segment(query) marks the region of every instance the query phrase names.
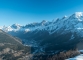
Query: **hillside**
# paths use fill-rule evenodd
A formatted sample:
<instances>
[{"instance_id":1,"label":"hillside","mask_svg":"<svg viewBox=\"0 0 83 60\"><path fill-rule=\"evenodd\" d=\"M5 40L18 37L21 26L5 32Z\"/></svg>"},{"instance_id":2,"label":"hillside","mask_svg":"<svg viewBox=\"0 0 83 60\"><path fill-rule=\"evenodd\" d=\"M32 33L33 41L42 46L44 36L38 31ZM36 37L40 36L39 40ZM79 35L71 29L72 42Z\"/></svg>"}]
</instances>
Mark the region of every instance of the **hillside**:
<instances>
[{"instance_id":1,"label":"hillside","mask_svg":"<svg viewBox=\"0 0 83 60\"><path fill-rule=\"evenodd\" d=\"M23 59L24 56L25 58L25 56L30 54L31 52L31 48L28 46L24 46L21 42L21 41L14 37L8 34L1 30L0 31L0 59L3 60L3 59L8 60L14 60Z\"/></svg>"},{"instance_id":2,"label":"hillside","mask_svg":"<svg viewBox=\"0 0 83 60\"><path fill-rule=\"evenodd\" d=\"M9 43L18 45L22 45L21 41L15 38L1 30L0 31L0 43Z\"/></svg>"}]
</instances>

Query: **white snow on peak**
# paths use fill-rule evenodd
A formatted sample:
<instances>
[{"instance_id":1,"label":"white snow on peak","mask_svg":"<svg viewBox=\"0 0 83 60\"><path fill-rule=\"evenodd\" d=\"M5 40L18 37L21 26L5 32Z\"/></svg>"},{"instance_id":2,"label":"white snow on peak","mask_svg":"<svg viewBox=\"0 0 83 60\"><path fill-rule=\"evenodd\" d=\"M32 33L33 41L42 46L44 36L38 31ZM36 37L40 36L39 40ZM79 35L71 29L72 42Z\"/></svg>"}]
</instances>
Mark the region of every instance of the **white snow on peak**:
<instances>
[{"instance_id":1,"label":"white snow on peak","mask_svg":"<svg viewBox=\"0 0 83 60\"><path fill-rule=\"evenodd\" d=\"M64 18L68 18L67 17L65 14Z\"/></svg>"},{"instance_id":2,"label":"white snow on peak","mask_svg":"<svg viewBox=\"0 0 83 60\"><path fill-rule=\"evenodd\" d=\"M1 29L4 27L0 26L0 30Z\"/></svg>"},{"instance_id":3,"label":"white snow on peak","mask_svg":"<svg viewBox=\"0 0 83 60\"><path fill-rule=\"evenodd\" d=\"M44 20L40 23L43 25L49 21Z\"/></svg>"},{"instance_id":4,"label":"white snow on peak","mask_svg":"<svg viewBox=\"0 0 83 60\"><path fill-rule=\"evenodd\" d=\"M30 31L30 29L25 29L25 31L26 33Z\"/></svg>"},{"instance_id":5,"label":"white snow on peak","mask_svg":"<svg viewBox=\"0 0 83 60\"><path fill-rule=\"evenodd\" d=\"M67 18L66 14L62 19L66 19Z\"/></svg>"},{"instance_id":6,"label":"white snow on peak","mask_svg":"<svg viewBox=\"0 0 83 60\"><path fill-rule=\"evenodd\" d=\"M68 17L66 15L63 17Z\"/></svg>"},{"instance_id":7,"label":"white snow on peak","mask_svg":"<svg viewBox=\"0 0 83 60\"><path fill-rule=\"evenodd\" d=\"M12 26L5 27L7 26L3 26L2 30L3 30L6 32L14 30L10 27Z\"/></svg>"},{"instance_id":8,"label":"white snow on peak","mask_svg":"<svg viewBox=\"0 0 83 60\"><path fill-rule=\"evenodd\" d=\"M83 12L75 12L75 16L78 18L82 16L83 16Z\"/></svg>"}]
</instances>

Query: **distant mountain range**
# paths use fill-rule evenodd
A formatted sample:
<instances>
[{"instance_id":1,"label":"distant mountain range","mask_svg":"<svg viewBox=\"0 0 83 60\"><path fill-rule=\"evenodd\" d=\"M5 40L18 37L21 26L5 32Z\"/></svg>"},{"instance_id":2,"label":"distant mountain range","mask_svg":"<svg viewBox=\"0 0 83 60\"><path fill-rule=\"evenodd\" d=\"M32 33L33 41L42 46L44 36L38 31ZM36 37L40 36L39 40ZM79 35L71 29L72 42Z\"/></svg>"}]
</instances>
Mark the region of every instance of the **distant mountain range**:
<instances>
[{"instance_id":1,"label":"distant mountain range","mask_svg":"<svg viewBox=\"0 0 83 60\"><path fill-rule=\"evenodd\" d=\"M14 24L10 26L6 27L7 26L0 27L0 29L1 29L9 34L10 34L21 39L23 44L26 45L27 45L31 46L33 51L34 51L34 53L40 52L55 53L57 52L55 51L66 50L73 48L77 48L79 47L78 43L79 44L81 40L82 42L83 36L83 12L77 12L75 13L70 16L69 17L65 16L61 18L57 18L57 19L50 21L43 20L42 22L38 23L34 23L28 24L24 26L18 24ZM78 49L83 49L83 47L82 47Z\"/></svg>"}]
</instances>

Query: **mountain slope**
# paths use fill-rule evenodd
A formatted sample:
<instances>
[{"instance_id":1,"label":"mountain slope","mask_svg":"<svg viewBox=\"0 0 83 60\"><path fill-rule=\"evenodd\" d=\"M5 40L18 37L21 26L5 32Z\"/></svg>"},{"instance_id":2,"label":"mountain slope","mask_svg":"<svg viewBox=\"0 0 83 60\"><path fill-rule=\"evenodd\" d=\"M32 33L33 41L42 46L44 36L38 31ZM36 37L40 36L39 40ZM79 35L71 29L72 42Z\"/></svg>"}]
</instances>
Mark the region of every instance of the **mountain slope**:
<instances>
[{"instance_id":1,"label":"mountain slope","mask_svg":"<svg viewBox=\"0 0 83 60\"><path fill-rule=\"evenodd\" d=\"M17 39L14 37L13 37L10 35L1 30L0 31L0 43L8 43L15 44L22 45L21 41Z\"/></svg>"},{"instance_id":2,"label":"mountain slope","mask_svg":"<svg viewBox=\"0 0 83 60\"><path fill-rule=\"evenodd\" d=\"M3 60L17 60L21 58L23 58L23 55L25 58L26 55L31 53L31 48L28 46L24 46L20 40L19 39L12 36L1 30L0 31L0 59Z\"/></svg>"}]
</instances>

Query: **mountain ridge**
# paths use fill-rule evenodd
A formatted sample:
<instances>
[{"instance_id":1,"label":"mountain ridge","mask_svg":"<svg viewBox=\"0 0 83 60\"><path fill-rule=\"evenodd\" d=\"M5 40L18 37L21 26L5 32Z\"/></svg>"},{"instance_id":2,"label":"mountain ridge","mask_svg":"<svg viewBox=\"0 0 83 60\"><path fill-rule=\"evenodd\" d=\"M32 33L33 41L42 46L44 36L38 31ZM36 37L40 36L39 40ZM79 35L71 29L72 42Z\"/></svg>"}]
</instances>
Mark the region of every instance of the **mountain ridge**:
<instances>
[{"instance_id":1,"label":"mountain ridge","mask_svg":"<svg viewBox=\"0 0 83 60\"><path fill-rule=\"evenodd\" d=\"M53 30L56 30L57 32L58 29L65 28L65 30L68 29L70 29L74 27L76 29L80 29L80 31L83 27L82 28L83 24L82 23L83 19L82 21L83 17L83 12L77 12L68 17L64 16L62 19L57 19L53 21L49 22L51 21L47 21L43 20L42 22L38 23L33 23L23 26L22 26L18 24L14 24L10 26L6 27L6 25L4 28L4 25L1 29L7 32L10 31L25 31L26 32L38 30L44 30L44 29L48 31L48 32L52 34L53 32L52 33L49 31ZM66 25L67 25L67 26L66 27ZM73 27L70 27L71 26ZM48 29L49 28L51 29ZM55 32L56 31L54 31L54 32Z\"/></svg>"}]
</instances>

